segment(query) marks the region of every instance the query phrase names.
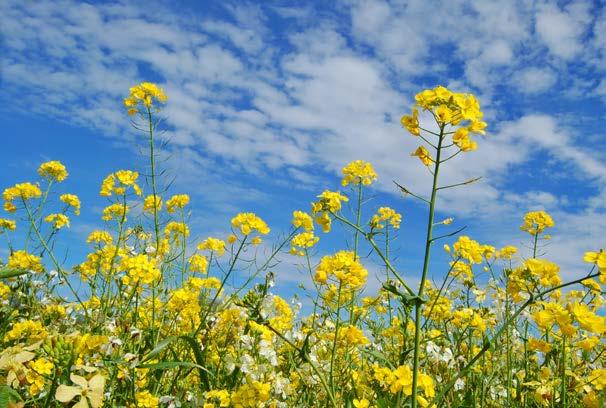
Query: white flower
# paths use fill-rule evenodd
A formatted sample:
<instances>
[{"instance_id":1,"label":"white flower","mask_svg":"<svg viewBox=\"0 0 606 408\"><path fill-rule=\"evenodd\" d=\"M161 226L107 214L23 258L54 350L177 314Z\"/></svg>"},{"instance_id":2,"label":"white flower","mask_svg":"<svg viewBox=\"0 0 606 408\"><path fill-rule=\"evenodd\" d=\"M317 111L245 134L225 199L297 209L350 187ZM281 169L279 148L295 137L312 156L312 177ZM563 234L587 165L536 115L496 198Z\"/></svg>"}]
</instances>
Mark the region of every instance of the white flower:
<instances>
[{"instance_id":1,"label":"white flower","mask_svg":"<svg viewBox=\"0 0 606 408\"><path fill-rule=\"evenodd\" d=\"M465 382L463 379L459 378L455 383L454 385L454 389L457 391L458 391L462 390L465 386Z\"/></svg>"},{"instance_id":2,"label":"white flower","mask_svg":"<svg viewBox=\"0 0 606 408\"><path fill-rule=\"evenodd\" d=\"M256 364L252 356L246 354L240 357L240 369L243 373L248 374L252 374L256 368Z\"/></svg>"}]
</instances>

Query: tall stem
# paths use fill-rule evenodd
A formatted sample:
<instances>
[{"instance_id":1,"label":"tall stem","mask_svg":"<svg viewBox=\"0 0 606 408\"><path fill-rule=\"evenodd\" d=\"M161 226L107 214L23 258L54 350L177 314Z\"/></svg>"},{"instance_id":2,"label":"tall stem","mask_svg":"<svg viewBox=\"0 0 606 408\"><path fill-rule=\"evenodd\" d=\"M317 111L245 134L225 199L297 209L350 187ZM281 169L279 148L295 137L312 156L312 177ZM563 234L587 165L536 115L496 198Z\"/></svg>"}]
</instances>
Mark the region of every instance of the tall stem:
<instances>
[{"instance_id":1,"label":"tall stem","mask_svg":"<svg viewBox=\"0 0 606 408\"><path fill-rule=\"evenodd\" d=\"M155 163L154 140L154 132L153 120L151 111L151 107L147 106L147 115L149 126L149 140L150 156L151 178L151 183L153 198L153 213L154 219L155 241L155 254L158 255L160 244L160 238L158 217L157 198L156 184ZM152 334L155 329L156 313L156 286L155 282L152 286ZM156 338L153 335L152 338Z\"/></svg>"},{"instance_id":2,"label":"tall stem","mask_svg":"<svg viewBox=\"0 0 606 408\"><path fill-rule=\"evenodd\" d=\"M420 301L424 292L425 285L429 265L434 219L435 206L438 186L437 187L440 164L440 159L444 134L444 125L440 125L440 131L438 144L436 150L435 166L434 166L432 190L427 227L426 241L423 268L419 289L417 296L418 298L415 307L415 332L414 343L413 366L412 397L411 404L412 408L417 408L417 388L419 372L419 363L420 347L421 329L422 309L423 303Z\"/></svg>"}]
</instances>

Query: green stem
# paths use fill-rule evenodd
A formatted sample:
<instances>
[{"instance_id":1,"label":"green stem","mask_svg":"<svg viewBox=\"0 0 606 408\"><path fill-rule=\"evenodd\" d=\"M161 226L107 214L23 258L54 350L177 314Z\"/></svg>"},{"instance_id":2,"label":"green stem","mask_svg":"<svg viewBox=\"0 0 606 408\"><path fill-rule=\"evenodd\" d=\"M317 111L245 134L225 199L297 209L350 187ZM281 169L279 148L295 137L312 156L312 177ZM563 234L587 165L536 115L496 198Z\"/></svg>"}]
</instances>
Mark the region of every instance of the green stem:
<instances>
[{"instance_id":1,"label":"green stem","mask_svg":"<svg viewBox=\"0 0 606 408\"><path fill-rule=\"evenodd\" d=\"M436 151L435 165L433 175L433 181L429 212L423 268L418 294L418 298L415 307L415 331L413 361L413 371L411 405L412 408L417 408L418 404L417 399L417 389L419 373L420 342L421 338L421 329L422 309L423 303L419 301L422 297L428 272L434 220L435 206L437 194L441 149L442 151L442 143L444 139L444 125L441 125L438 145Z\"/></svg>"}]
</instances>

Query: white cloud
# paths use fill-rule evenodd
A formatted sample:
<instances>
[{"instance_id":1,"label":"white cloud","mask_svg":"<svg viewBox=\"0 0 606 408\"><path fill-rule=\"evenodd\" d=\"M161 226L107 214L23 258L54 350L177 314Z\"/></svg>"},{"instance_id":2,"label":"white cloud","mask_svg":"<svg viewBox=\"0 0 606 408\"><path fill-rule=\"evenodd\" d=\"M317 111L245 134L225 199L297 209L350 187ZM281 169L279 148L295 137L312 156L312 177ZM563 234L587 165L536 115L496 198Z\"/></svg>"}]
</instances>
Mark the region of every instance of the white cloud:
<instances>
[{"instance_id":1,"label":"white cloud","mask_svg":"<svg viewBox=\"0 0 606 408\"><path fill-rule=\"evenodd\" d=\"M513 79L515 85L519 91L525 94L534 94L541 93L551 88L557 82L557 76L555 72L548 68L542 68L532 67L517 72Z\"/></svg>"},{"instance_id":2,"label":"white cloud","mask_svg":"<svg viewBox=\"0 0 606 408\"><path fill-rule=\"evenodd\" d=\"M536 31L547 46L552 54L565 59L570 59L582 52L582 36L587 28L587 24L591 21L591 4L584 1L575 1L570 3L563 11L557 5L550 3L541 6L536 17Z\"/></svg>"}]
</instances>

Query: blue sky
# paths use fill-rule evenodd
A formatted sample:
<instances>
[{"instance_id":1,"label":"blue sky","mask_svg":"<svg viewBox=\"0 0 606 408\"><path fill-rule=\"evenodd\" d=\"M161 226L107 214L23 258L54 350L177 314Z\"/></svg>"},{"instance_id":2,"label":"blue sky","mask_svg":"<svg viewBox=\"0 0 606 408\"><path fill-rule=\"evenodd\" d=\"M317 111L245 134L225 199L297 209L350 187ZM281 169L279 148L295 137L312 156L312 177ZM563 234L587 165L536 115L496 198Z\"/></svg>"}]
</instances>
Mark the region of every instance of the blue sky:
<instances>
[{"instance_id":1,"label":"blue sky","mask_svg":"<svg viewBox=\"0 0 606 408\"><path fill-rule=\"evenodd\" d=\"M401 128L398 118L409 111L415 92L441 84L459 92L473 92L481 100L489 131L477 150L447 164L442 182L453 183L483 175L482 182L464 189L450 191L439 200L439 217L455 217L454 229L467 224L470 236L492 245L523 245L525 238L518 228L525 211L540 209L550 211L556 222L552 241L544 248L550 258L562 265L564 276L573 277L583 273L582 252L605 247L606 216L605 112L606 94L606 7L598 1L403 1L269 2L189 1L135 3L51 1L25 2L9 0L0 3L2 22L0 103L3 155L0 188L33 178L38 163L52 159L64 161L72 175L62 188L82 195L84 210L64 239L80 243L91 230L102 226L99 213L105 203L97 196L100 182L109 172L123 168L140 169L144 162L138 150L142 140L131 128L121 103L130 86L144 80L158 82L170 97L164 113L169 145L165 164L170 174L178 177L171 191L191 193L193 236L226 236L230 218L239 211L254 211L267 220L276 236L287 229L292 210L305 208L324 188L338 189L340 169L352 159L372 161L380 178L367 205L368 215L380 205L389 204L405 216L398 242L400 267L412 280L421 265L420 254L425 210L412 200L400 198L391 181L395 180L420 193L427 193L429 178L425 169L409 156L419 142ZM287 286L304 279L294 268L284 266L278 277ZM319 256L341 242L338 233L324 240ZM75 264L83 254L73 245L69 257ZM431 272L438 277L445 263L435 262Z\"/></svg>"}]
</instances>

